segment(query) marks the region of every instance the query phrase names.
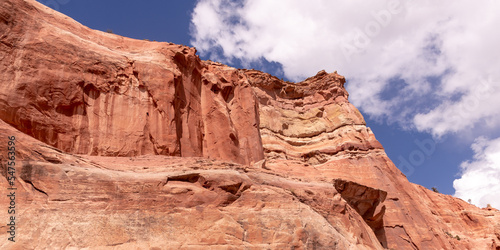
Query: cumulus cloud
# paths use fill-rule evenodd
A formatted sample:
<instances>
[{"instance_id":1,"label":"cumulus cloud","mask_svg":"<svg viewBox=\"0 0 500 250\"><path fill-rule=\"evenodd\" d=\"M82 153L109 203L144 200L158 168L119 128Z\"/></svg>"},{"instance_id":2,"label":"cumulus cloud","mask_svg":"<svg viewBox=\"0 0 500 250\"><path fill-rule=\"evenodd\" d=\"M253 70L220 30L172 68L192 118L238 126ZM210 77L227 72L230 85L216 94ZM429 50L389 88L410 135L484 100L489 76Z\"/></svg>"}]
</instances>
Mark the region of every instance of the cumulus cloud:
<instances>
[{"instance_id":1,"label":"cumulus cloud","mask_svg":"<svg viewBox=\"0 0 500 250\"><path fill-rule=\"evenodd\" d=\"M483 137L479 137L472 146L474 153L474 157L473 161L466 161L461 164L462 175L461 178L454 181L453 185L456 191L455 196L466 200L470 199L472 203L481 207L485 207L489 204L496 208L500 208L500 138L492 140L488 140Z\"/></svg>"},{"instance_id":2,"label":"cumulus cloud","mask_svg":"<svg viewBox=\"0 0 500 250\"><path fill-rule=\"evenodd\" d=\"M220 0L199 0L193 12L192 21L192 44L197 47L201 54L216 60L230 63L236 59L246 65L264 60L281 63L286 78L294 80L301 80L323 69L330 71L336 70L347 77L351 101L366 114L375 119L380 118L399 122L403 126L429 132L438 137L450 133L472 128L479 123L487 122L495 126L499 110L500 90L491 84L500 81L500 50L496 48L500 41L500 33L494 31L500 23L500 1L482 0L472 3L466 0L420 1L384 0L364 1L360 0L340 1L313 0L309 1L293 0L242 0L238 1ZM481 104L475 105L478 94L489 93L488 98L481 98ZM485 82L491 85L480 85Z\"/></svg>"}]
</instances>

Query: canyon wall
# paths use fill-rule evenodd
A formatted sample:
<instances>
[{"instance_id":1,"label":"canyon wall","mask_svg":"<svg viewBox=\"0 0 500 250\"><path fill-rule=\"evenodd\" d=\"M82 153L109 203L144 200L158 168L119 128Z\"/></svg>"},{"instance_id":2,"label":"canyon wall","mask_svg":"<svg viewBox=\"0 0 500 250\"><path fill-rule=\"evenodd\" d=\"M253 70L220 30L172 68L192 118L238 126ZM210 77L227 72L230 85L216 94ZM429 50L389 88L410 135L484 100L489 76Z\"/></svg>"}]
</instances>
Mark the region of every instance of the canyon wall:
<instances>
[{"instance_id":1,"label":"canyon wall","mask_svg":"<svg viewBox=\"0 0 500 250\"><path fill-rule=\"evenodd\" d=\"M32 0L2 0L0 4L0 161L2 169L1 190L10 187L7 151L8 137L14 136L16 144L16 174L17 234L15 243L8 241L8 226L0 225L0 249L65 248L170 249L500 249L500 213L495 209L481 209L451 196L437 193L409 182L388 157L359 112L349 101L343 75L323 71L299 83L287 82L260 71L233 68L216 62L200 60L194 48L162 42L141 41L89 29L73 20ZM8 219L9 196L0 195L0 218Z\"/></svg>"},{"instance_id":2,"label":"canyon wall","mask_svg":"<svg viewBox=\"0 0 500 250\"><path fill-rule=\"evenodd\" d=\"M246 164L263 159L261 143L253 138L260 138L257 123L258 115L255 109L255 98L244 76L238 73L219 78L207 71L207 66L195 55L196 49L174 44L149 42L131 39L108 33L93 31L57 13L38 5L39 11L28 2L18 2L2 1L1 34L2 40L0 53L2 73L0 79L4 83L0 91L0 118L32 137L70 153L111 156L134 156L148 154L179 156L210 156Z\"/></svg>"}]
</instances>

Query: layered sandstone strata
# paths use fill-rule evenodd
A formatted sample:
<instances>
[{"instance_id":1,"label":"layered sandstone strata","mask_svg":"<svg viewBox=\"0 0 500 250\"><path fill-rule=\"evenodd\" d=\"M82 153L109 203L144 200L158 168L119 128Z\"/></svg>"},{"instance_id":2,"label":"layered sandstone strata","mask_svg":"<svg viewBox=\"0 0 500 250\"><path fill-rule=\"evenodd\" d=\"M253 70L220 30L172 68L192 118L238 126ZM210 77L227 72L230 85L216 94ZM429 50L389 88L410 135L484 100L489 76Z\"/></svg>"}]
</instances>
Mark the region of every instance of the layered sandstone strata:
<instances>
[{"instance_id":1,"label":"layered sandstone strata","mask_svg":"<svg viewBox=\"0 0 500 250\"><path fill-rule=\"evenodd\" d=\"M286 248L321 249L498 249L500 244L500 213L494 209L480 209L452 196L435 193L408 181L387 156L357 109L349 103L342 75L322 71L300 83L290 83L259 71L237 69L218 63L199 60L194 48L166 43L140 41L89 29L33 0L5 0L0 2L0 131L1 188L9 187L6 146L10 135L16 137L17 236L15 244L7 240L7 226L0 226L0 249L62 248L231 249L281 249ZM0 204L8 204L10 198L1 194ZM0 209L0 218L8 218L7 209Z\"/></svg>"}]
</instances>

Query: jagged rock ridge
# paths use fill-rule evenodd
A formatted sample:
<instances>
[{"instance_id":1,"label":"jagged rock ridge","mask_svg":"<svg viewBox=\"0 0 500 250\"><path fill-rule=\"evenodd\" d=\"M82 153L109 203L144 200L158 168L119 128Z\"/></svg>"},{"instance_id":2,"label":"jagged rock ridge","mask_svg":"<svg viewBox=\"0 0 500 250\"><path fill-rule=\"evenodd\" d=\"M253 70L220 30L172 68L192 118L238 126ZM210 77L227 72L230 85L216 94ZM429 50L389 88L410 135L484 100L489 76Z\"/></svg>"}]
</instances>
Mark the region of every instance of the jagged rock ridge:
<instances>
[{"instance_id":1,"label":"jagged rock ridge","mask_svg":"<svg viewBox=\"0 0 500 250\"><path fill-rule=\"evenodd\" d=\"M0 134L16 137L17 171L18 233L16 243L7 242L6 226L1 226L0 248L59 248L234 249L292 248L315 249L498 249L500 238L499 211L479 209L459 199L433 192L409 182L390 160L357 109L349 103L342 75L322 71L301 83L289 83L259 71L237 69L197 58L195 49L174 44L140 41L92 30L34 1L6 0L0 2L0 120ZM7 178L6 151L0 147L2 174ZM8 185L6 178L0 178L0 186L5 190ZM1 195L0 204L8 204L8 197ZM0 218L7 218L7 210L1 209ZM7 137L1 136L0 144L7 145Z\"/></svg>"}]
</instances>

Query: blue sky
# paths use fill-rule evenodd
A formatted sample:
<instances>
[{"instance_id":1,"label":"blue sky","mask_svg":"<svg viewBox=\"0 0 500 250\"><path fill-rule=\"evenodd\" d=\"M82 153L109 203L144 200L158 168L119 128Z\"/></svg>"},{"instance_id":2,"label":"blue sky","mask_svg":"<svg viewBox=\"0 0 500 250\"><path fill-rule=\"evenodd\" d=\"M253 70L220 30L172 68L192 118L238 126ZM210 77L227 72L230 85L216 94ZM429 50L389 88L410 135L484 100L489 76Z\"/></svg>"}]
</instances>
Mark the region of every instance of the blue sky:
<instances>
[{"instance_id":1,"label":"blue sky","mask_svg":"<svg viewBox=\"0 0 500 250\"><path fill-rule=\"evenodd\" d=\"M500 117L500 71L499 53L500 35L493 32L500 23L500 1L482 0L470 6L467 1L444 0L439 2L424 0L417 4L412 1L385 0L363 1L332 1L312 0L307 3L298 0L250 1L204 0L159 1L38 0L42 3L67 15L88 27L104 31L110 29L116 34L134 38L171 42L198 47L200 58L220 61L235 67L256 68L287 79L299 81L323 69L329 72L336 70L346 77L350 100L362 113L389 156L411 181L429 188L435 187L442 193L455 195L465 200L471 199L474 204L484 206L488 203L500 208Z\"/></svg>"}]
</instances>

